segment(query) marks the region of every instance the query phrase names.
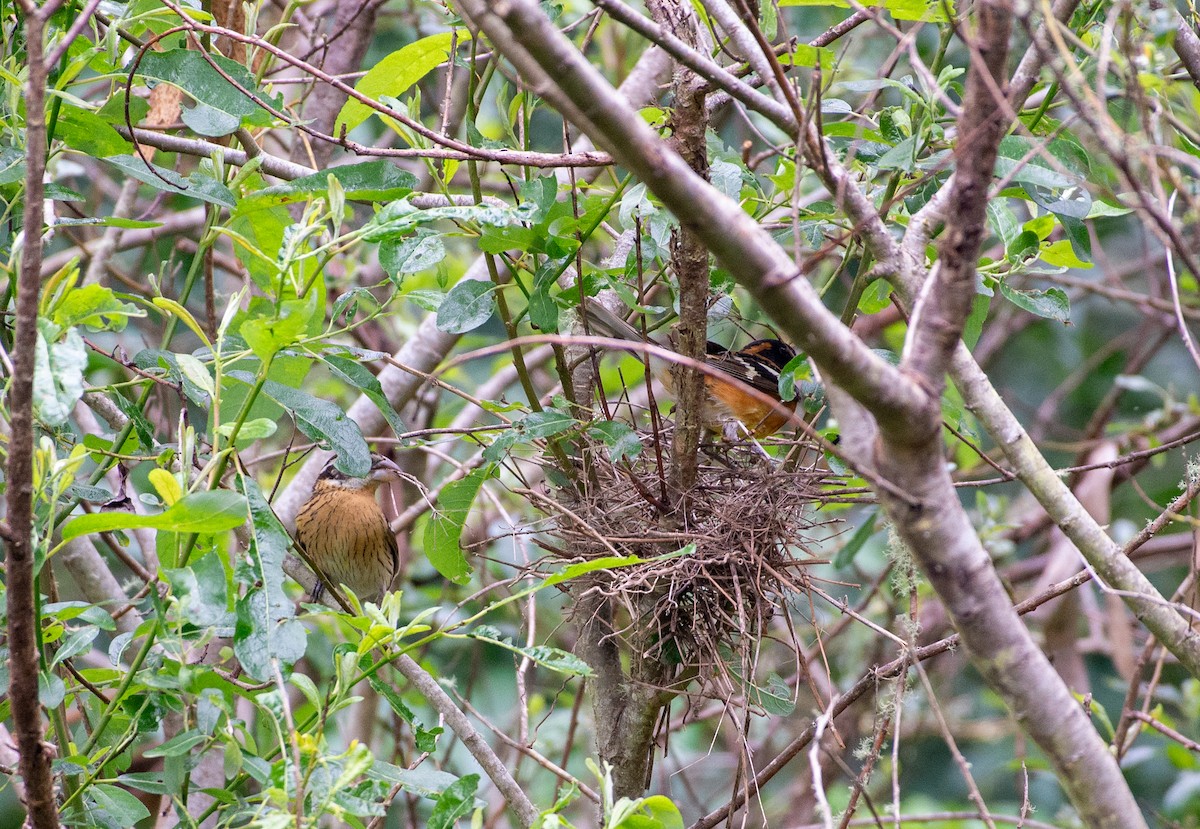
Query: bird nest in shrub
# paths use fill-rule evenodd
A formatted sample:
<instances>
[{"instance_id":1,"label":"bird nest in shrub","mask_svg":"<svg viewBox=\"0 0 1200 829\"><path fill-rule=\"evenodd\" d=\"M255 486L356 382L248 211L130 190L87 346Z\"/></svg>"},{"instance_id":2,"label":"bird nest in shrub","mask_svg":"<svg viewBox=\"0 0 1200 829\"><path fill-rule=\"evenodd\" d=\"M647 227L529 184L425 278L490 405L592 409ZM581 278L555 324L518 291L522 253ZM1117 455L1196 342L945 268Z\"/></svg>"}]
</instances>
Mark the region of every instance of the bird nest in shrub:
<instances>
[{"instance_id":1,"label":"bird nest in shrub","mask_svg":"<svg viewBox=\"0 0 1200 829\"><path fill-rule=\"evenodd\" d=\"M805 593L809 577L803 568L819 562L807 550L815 525L813 514L824 470L790 470L778 459L768 460L755 445L706 446L695 485L687 494L684 508L667 509L671 496L665 491L653 436L643 435L644 450L636 459L611 462L602 450L592 454L587 494L569 503L544 542L554 565L618 556L638 560L597 570L571 582L574 596L604 596L612 601L614 631L638 657L675 667L665 676L677 692L693 676L709 687L701 693L724 696L752 675L759 641L775 612L796 595ZM670 451L669 435L663 435L660 454L665 464Z\"/></svg>"}]
</instances>

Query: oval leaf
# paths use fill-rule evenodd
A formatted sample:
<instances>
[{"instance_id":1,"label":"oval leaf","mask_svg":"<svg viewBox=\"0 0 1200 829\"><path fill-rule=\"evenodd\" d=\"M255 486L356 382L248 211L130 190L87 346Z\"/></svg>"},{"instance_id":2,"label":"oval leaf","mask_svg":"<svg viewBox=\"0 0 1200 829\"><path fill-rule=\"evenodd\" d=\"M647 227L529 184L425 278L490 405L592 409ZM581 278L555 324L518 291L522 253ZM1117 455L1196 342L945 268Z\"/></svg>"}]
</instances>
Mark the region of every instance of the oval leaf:
<instances>
[{"instance_id":1,"label":"oval leaf","mask_svg":"<svg viewBox=\"0 0 1200 829\"><path fill-rule=\"evenodd\" d=\"M246 501L242 496L230 491L218 490L188 495L163 512L155 515L141 515L125 512L105 512L79 516L65 525L61 534L64 541L87 534L128 529L163 529L183 533L214 533L233 529L244 523L247 516Z\"/></svg>"}]
</instances>

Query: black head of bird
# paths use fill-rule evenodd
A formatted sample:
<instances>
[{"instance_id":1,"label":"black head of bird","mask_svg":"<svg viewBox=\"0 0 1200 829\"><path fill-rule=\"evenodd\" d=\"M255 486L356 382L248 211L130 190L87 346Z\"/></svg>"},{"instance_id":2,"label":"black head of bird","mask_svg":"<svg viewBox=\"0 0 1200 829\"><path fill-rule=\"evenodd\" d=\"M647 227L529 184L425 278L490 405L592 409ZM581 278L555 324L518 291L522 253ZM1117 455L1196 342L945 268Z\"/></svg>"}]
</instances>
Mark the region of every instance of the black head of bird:
<instances>
[{"instance_id":1,"label":"black head of bird","mask_svg":"<svg viewBox=\"0 0 1200 829\"><path fill-rule=\"evenodd\" d=\"M382 483L400 478L401 470L392 460L373 452L369 473L363 477L347 476L330 461L319 474L311 496L299 510L296 520L296 538L322 582L349 587L361 600L377 602L391 586L399 566L397 542L375 495ZM321 592L318 585L314 598Z\"/></svg>"},{"instance_id":2,"label":"black head of bird","mask_svg":"<svg viewBox=\"0 0 1200 829\"><path fill-rule=\"evenodd\" d=\"M702 420L706 429L731 441L746 435L758 439L770 436L792 421L797 401L781 401L779 391L780 374L797 353L791 346L777 339L758 339L739 350L731 350L710 341L706 345L705 364L714 371L704 374L706 394L702 411ZM593 332L616 339L660 345L597 301L586 304L584 316ZM661 364L655 366L655 375L668 391L674 393L671 372Z\"/></svg>"}]
</instances>

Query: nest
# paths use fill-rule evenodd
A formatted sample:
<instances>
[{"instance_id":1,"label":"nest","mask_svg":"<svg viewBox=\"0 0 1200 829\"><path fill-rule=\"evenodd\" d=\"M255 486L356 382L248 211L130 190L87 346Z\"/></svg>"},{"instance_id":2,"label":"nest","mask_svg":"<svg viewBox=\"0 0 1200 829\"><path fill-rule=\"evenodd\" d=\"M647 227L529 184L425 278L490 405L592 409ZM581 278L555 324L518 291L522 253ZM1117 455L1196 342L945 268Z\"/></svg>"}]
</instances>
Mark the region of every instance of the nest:
<instances>
[{"instance_id":1,"label":"nest","mask_svg":"<svg viewBox=\"0 0 1200 829\"><path fill-rule=\"evenodd\" d=\"M642 435L645 449L634 462L611 463L600 449L593 453L588 494L568 505L570 514L550 531L556 542L546 544L556 565L616 555L642 558L641 563L599 570L585 577L571 590L577 597L592 594L607 597L614 608L613 630L638 658L671 668L663 676L675 692L697 677L703 696L721 696L748 691L761 638L778 609L806 590L808 579L803 567L820 562L808 553L818 484L827 473L812 469L788 471L779 459L767 459L756 445L725 445L705 447L696 484L683 500L684 506L673 509L659 470L659 452L652 435ZM662 433L661 458L669 457L669 435Z\"/></svg>"}]
</instances>

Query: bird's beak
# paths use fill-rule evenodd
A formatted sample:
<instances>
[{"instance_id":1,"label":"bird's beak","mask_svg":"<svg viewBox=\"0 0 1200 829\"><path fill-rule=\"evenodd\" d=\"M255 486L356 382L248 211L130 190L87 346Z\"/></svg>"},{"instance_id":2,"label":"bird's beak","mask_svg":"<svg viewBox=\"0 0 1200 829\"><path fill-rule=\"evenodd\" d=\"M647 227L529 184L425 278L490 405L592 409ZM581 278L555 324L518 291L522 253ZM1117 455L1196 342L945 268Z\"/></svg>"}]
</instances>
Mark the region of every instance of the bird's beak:
<instances>
[{"instance_id":1,"label":"bird's beak","mask_svg":"<svg viewBox=\"0 0 1200 829\"><path fill-rule=\"evenodd\" d=\"M385 457L379 456L375 456L373 460L371 472L369 476L371 480L382 482L390 481L400 478L403 474L401 468L391 460Z\"/></svg>"}]
</instances>

